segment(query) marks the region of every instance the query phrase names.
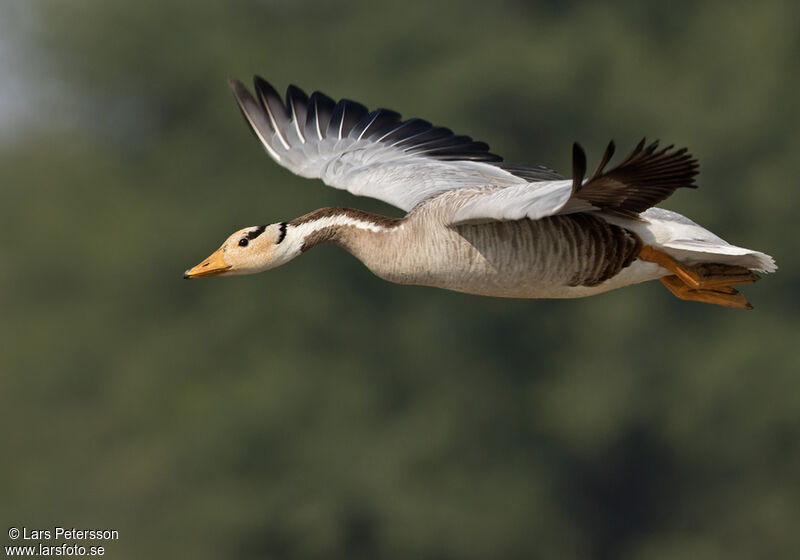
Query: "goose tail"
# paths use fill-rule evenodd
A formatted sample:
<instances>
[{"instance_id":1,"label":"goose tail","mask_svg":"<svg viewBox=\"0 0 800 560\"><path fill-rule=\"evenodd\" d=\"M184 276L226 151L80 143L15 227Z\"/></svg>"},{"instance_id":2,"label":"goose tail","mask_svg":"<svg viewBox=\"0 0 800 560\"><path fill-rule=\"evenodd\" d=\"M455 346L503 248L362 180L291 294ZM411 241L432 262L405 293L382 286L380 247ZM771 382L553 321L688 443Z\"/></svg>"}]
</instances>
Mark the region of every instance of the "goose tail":
<instances>
[{"instance_id":1,"label":"goose tail","mask_svg":"<svg viewBox=\"0 0 800 560\"><path fill-rule=\"evenodd\" d=\"M771 273L778 269L773 257L765 253L731 244L684 216L670 211L658 208L651 208L640 215L646 220L640 225L648 231L641 232L645 242L660 248L678 261L688 265L709 263L742 267L756 272Z\"/></svg>"}]
</instances>

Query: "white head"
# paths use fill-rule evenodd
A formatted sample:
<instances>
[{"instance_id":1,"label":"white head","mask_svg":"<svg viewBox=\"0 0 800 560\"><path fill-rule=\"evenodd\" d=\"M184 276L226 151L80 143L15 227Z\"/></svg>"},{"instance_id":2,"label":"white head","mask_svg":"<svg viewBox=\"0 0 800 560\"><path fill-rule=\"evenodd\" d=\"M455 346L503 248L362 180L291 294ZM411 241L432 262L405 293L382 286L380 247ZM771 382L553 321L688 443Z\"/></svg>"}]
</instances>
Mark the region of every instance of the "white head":
<instances>
[{"instance_id":1,"label":"white head","mask_svg":"<svg viewBox=\"0 0 800 560\"><path fill-rule=\"evenodd\" d=\"M263 226L256 226L245 228L234 233L224 242L220 248L198 265L185 271L184 279L212 276L253 274L279 266L294 258L301 253L301 245L295 242L289 242L287 238L287 230L290 226L285 222Z\"/></svg>"},{"instance_id":2,"label":"white head","mask_svg":"<svg viewBox=\"0 0 800 560\"><path fill-rule=\"evenodd\" d=\"M282 222L264 226L255 226L239 230L228 238L219 249L198 265L184 272L184 279L211 276L252 274L280 266L320 243L333 243L350 250L346 235L340 235L344 231L357 231L362 234L388 232L403 226L403 219L389 218L353 209L327 207L316 210L289 222Z\"/></svg>"}]
</instances>

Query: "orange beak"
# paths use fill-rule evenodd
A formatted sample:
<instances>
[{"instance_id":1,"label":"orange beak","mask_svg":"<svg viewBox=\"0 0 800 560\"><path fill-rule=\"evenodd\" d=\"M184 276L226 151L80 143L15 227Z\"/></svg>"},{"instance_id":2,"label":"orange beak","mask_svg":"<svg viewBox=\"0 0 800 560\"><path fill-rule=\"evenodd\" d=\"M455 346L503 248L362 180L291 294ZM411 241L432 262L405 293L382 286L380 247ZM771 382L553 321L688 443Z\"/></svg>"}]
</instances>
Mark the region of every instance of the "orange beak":
<instances>
[{"instance_id":1,"label":"orange beak","mask_svg":"<svg viewBox=\"0 0 800 560\"><path fill-rule=\"evenodd\" d=\"M230 269L231 265L227 264L223 257L223 250L220 248L199 264L194 267L189 269L184 272L184 278L189 279L201 277L205 277L218 275Z\"/></svg>"}]
</instances>

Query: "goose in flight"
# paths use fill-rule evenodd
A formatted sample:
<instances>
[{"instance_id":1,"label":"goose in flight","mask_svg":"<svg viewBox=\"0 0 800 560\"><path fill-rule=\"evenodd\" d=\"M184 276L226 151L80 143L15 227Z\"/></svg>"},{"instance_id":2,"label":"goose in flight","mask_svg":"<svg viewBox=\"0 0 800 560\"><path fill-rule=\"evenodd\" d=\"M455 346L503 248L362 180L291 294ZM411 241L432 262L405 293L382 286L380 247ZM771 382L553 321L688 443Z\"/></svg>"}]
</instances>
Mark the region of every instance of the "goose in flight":
<instances>
[{"instance_id":1,"label":"goose in flight","mask_svg":"<svg viewBox=\"0 0 800 560\"><path fill-rule=\"evenodd\" d=\"M615 166L606 170L615 148L610 142L596 169L586 178L585 152L575 143L571 180L544 166L508 163L490 151L487 145L420 119L403 120L398 113L385 109L370 111L360 103L345 99L336 102L318 91L309 96L295 86L289 86L284 100L263 78L255 77L255 98L240 81L229 81L242 114L272 160L300 176L320 179L327 185L391 203L407 213L400 219L337 206L319 209L292 220L244 228L231 235L211 256L183 274L188 278L256 273L280 266L321 243L336 244L353 254L376 275L394 283L432 286L479 295L519 298L568 298L589 296L639 282L658 279L678 298L744 309L753 308L733 286L758 280L754 271L771 272L777 269L770 255L732 245L680 214L654 207L681 187L693 187L699 164L686 151L643 141Z\"/></svg>"}]
</instances>

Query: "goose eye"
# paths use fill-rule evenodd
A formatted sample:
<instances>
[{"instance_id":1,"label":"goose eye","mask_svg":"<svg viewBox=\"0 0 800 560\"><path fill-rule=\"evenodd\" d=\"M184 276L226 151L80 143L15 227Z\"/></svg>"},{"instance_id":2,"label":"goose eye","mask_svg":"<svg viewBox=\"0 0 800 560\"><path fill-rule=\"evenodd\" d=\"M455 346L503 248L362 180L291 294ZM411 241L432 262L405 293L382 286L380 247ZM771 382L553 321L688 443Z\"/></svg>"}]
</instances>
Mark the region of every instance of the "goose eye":
<instances>
[{"instance_id":1,"label":"goose eye","mask_svg":"<svg viewBox=\"0 0 800 560\"><path fill-rule=\"evenodd\" d=\"M246 238L242 238L238 243L238 244L240 247L244 247L248 246L249 242L250 241Z\"/></svg>"}]
</instances>

